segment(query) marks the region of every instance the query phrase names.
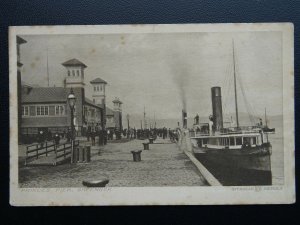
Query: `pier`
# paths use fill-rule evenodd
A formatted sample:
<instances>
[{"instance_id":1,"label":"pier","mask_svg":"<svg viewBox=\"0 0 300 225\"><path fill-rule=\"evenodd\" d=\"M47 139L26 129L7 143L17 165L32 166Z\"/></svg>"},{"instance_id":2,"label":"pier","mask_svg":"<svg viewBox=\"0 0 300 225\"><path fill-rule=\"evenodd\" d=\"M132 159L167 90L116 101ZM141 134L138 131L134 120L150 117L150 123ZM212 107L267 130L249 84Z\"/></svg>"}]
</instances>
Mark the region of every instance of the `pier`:
<instances>
[{"instance_id":1,"label":"pier","mask_svg":"<svg viewBox=\"0 0 300 225\"><path fill-rule=\"evenodd\" d=\"M172 186L205 186L209 184L192 160L184 153L177 143L173 143L168 139L157 138L149 147L149 150L143 150L143 144L146 140L140 140L134 139L130 140L124 139L120 142L115 143L111 142L104 146L92 146L91 153L91 162L79 164L63 164L55 167L51 166L43 166L29 167L21 166L19 170L20 177L19 182L20 187L82 187L82 180L97 180L105 177L109 179L108 187L139 187ZM134 163L131 152L133 150L142 150L141 155L141 161Z\"/></svg>"}]
</instances>

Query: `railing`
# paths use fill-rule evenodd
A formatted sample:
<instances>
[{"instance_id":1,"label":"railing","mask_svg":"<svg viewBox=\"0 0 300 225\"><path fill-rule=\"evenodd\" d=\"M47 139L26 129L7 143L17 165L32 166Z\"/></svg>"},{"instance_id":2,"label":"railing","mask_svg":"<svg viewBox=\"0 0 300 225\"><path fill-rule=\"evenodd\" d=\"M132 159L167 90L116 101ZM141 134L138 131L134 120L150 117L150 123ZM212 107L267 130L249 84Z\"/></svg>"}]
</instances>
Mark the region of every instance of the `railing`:
<instances>
[{"instance_id":1,"label":"railing","mask_svg":"<svg viewBox=\"0 0 300 225\"><path fill-rule=\"evenodd\" d=\"M57 161L57 159L59 159L63 157L64 157L65 160L67 157L67 155L72 154L72 143L70 142L67 143L65 143L57 146L55 150L55 160L54 164L56 165ZM74 143L73 149L74 148L79 146L79 140L75 140ZM58 154L60 153L62 152L62 154ZM60 150L61 145L62 147Z\"/></svg>"},{"instance_id":2,"label":"railing","mask_svg":"<svg viewBox=\"0 0 300 225\"><path fill-rule=\"evenodd\" d=\"M260 131L261 129L261 127L259 126L242 126L238 127L233 127L223 128L220 133L221 134L232 134L249 133L256 133Z\"/></svg>"},{"instance_id":3,"label":"railing","mask_svg":"<svg viewBox=\"0 0 300 225\"><path fill-rule=\"evenodd\" d=\"M48 154L55 151L55 144L52 142L45 142L45 143L29 145L30 146L26 146L26 152L25 165L27 165L28 161L34 159L38 159L40 155L41 156L44 155L48 156ZM31 154L34 153L33 155Z\"/></svg>"},{"instance_id":4,"label":"railing","mask_svg":"<svg viewBox=\"0 0 300 225\"><path fill-rule=\"evenodd\" d=\"M262 128L259 126L241 126L239 127L230 127L221 129L221 130L217 133L221 135L232 134L238 134L251 133L255 133L259 132ZM210 132L206 130L204 131L198 131L190 130L190 137L208 136L211 135L208 133ZM213 133L216 134L217 132Z\"/></svg>"},{"instance_id":5,"label":"railing","mask_svg":"<svg viewBox=\"0 0 300 225\"><path fill-rule=\"evenodd\" d=\"M27 146L26 147L26 152L25 163L25 167L28 163L28 162L39 158L39 156L45 155L46 157L52 152L54 152L55 156L55 165L57 160L58 159L62 157L66 158L67 155L72 153L71 152L72 145L70 142L57 145L55 143L51 142L44 142L46 143L35 144ZM79 140L75 140L77 141L74 141L74 147L78 147L79 145ZM57 154L61 152L63 152L63 154ZM71 149L70 150L70 151L67 150Z\"/></svg>"}]
</instances>

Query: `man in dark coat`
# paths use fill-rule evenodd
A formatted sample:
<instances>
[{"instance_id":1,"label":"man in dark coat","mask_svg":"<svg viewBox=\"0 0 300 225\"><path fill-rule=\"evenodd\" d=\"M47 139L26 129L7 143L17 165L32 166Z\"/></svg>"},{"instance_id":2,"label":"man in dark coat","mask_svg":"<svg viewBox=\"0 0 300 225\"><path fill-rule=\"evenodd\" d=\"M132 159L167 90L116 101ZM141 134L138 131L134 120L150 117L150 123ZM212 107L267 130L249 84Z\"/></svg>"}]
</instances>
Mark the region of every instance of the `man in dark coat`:
<instances>
[{"instance_id":1,"label":"man in dark coat","mask_svg":"<svg viewBox=\"0 0 300 225\"><path fill-rule=\"evenodd\" d=\"M60 137L58 133L56 133L54 137L54 141L56 146L59 145L60 139Z\"/></svg>"}]
</instances>

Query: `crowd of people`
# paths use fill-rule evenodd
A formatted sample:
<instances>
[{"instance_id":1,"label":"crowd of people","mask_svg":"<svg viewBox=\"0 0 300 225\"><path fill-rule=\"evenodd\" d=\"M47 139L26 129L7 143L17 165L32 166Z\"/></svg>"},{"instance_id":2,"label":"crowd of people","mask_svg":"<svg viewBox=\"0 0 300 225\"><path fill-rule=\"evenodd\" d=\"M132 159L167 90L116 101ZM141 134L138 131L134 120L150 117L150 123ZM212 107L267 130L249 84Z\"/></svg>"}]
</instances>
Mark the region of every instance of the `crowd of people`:
<instances>
[{"instance_id":1,"label":"crowd of people","mask_svg":"<svg viewBox=\"0 0 300 225\"><path fill-rule=\"evenodd\" d=\"M84 135L87 139L87 141L91 141L94 146L97 139L98 145L106 145L108 141L124 139L138 139L142 140L151 138L155 139L158 137L165 139L169 138L173 141L178 140L178 129L174 130L168 129L165 127L161 128L141 129L130 128L121 130L115 129L105 129L107 130L100 129L88 130ZM61 139L66 139L67 142L70 142L73 137L74 138L75 138L75 131L72 138L72 131L68 128L67 132L53 134L49 131L46 132L42 130L39 131L37 137L37 142L43 146L46 141L52 141L56 145L60 144Z\"/></svg>"}]
</instances>

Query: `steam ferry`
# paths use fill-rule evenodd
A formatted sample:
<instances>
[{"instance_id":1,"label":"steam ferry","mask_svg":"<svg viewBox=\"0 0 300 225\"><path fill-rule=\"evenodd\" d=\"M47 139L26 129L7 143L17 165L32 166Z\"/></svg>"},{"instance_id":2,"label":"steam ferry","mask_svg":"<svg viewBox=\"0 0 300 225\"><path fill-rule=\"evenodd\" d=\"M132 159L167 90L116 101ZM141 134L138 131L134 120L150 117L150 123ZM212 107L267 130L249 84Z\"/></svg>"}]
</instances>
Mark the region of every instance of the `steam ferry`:
<instances>
[{"instance_id":1,"label":"steam ferry","mask_svg":"<svg viewBox=\"0 0 300 225\"><path fill-rule=\"evenodd\" d=\"M195 131L190 133L190 138L192 143L194 156L224 185L236 186L243 185L272 185L271 159L272 146L268 138L268 133L274 133L275 129L267 128L260 123L255 126L239 126L239 119L237 99L236 80L234 53L233 47L234 79L235 107L236 121L236 126L232 127L224 127L223 120L222 104L221 87L211 87L212 107L213 115L209 117L209 123L200 123L196 124Z\"/></svg>"}]
</instances>

